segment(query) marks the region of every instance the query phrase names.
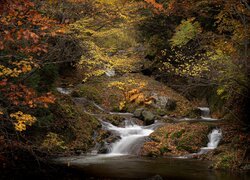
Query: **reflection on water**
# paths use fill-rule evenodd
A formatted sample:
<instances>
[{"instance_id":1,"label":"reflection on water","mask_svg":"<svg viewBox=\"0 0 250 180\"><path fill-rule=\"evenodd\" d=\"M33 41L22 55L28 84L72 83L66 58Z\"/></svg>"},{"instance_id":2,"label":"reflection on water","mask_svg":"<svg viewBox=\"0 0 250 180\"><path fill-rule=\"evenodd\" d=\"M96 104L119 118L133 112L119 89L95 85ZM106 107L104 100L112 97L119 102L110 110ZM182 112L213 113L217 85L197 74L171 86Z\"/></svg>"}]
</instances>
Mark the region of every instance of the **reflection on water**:
<instances>
[{"instance_id":1,"label":"reflection on water","mask_svg":"<svg viewBox=\"0 0 250 180\"><path fill-rule=\"evenodd\" d=\"M123 156L100 155L96 156L87 156L67 158L62 158L57 160L57 162L62 163L69 166L69 167L78 169L83 173L85 177L96 179L137 179L184 179L191 180L195 179L212 180L236 180L241 179L246 180L250 178L250 176L246 174L239 175L221 171L217 171L209 169L209 162L191 159L157 158L144 158L132 156Z\"/></svg>"}]
</instances>

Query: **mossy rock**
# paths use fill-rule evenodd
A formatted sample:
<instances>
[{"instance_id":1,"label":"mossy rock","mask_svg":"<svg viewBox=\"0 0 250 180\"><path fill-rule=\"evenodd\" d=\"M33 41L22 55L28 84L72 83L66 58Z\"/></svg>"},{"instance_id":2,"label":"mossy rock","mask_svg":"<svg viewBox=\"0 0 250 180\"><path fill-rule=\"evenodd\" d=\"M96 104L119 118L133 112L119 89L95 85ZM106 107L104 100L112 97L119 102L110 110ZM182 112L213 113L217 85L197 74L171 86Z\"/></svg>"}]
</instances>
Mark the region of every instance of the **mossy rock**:
<instances>
[{"instance_id":1,"label":"mossy rock","mask_svg":"<svg viewBox=\"0 0 250 180\"><path fill-rule=\"evenodd\" d=\"M118 126L122 125L122 124L125 120L125 118L121 116L117 115L104 115L103 118L104 121L107 121L116 126Z\"/></svg>"},{"instance_id":2,"label":"mossy rock","mask_svg":"<svg viewBox=\"0 0 250 180\"><path fill-rule=\"evenodd\" d=\"M232 167L234 163L235 155L233 153L229 153L225 152L217 156L214 162L213 167L216 169L228 169L232 168Z\"/></svg>"},{"instance_id":3,"label":"mossy rock","mask_svg":"<svg viewBox=\"0 0 250 180\"><path fill-rule=\"evenodd\" d=\"M102 101L100 93L101 95L101 93L96 87L88 85L83 85L81 86L77 89L78 90L73 91L72 96L77 97L85 97L90 100L91 100L97 103L101 103Z\"/></svg>"},{"instance_id":4,"label":"mossy rock","mask_svg":"<svg viewBox=\"0 0 250 180\"><path fill-rule=\"evenodd\" d=\"M86 152L90 147L94 145L93 135L96 130L102 127L101 126L101 125L97 118L88 114L84 113L74 102L70 96L65 97L67 96L61 97L60 95L57 99L57 103L56 106L53 106L54 122L53 121L54 124L52 130L59 134L61 136L65 143L65 145L69 151L78 152Z\"/></svg>"},{"instance_id":5,"label":"mossy rock","mask_svg":"<svg viewBox=\"0 0 250 180\"><path fill-rule=\"evenodd\" d=\"M155 117L155 116L152 112L144 110L142 113L143 120L145 125L149 125L154 123Z\"/></svg>"},{"instance_id":6,"label":"mossy rock","mask_svg":"<svg viewBox=\"0 0 250 180\"><path fill-rule=\"evenodd\" d=\"M149 151L153 150L155 153L156 149L160 152L161 152L165 149L164 153L161 153L161 155L172 155L174 156L179 155L183 155L191 153L198 152L200 148L206 146L208 140L207 136L210 130L208 125L201 123L192 124L183 122L185 123L171 124L169 124L158 129L153 132L150 136L151 142L154 143L155 147L153 148L147 148L143 150L145 155L146 154L150 153L145 151L149 150Z\"/></svg>"},{"instance_id":7,"label":"mossy rock","mask_svg":"<svg viewBox=\"0 0 250 180\"><path fill-rule=\"evenodd\" d=\"M191 110L186 116L190 118L200 118L202 114L201 110L197 108L195 108Z\"/></svg>"}]
</instances>

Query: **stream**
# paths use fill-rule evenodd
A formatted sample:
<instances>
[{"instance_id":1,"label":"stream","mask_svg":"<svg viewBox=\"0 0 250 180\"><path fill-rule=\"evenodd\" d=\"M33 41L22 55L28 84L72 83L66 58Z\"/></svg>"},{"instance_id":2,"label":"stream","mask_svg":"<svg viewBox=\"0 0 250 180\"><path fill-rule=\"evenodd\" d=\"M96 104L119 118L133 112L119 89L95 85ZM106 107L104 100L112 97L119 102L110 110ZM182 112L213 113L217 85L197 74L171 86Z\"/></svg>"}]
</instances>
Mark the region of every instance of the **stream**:
<instances>
[{"instance_id":1,"label":"stream","mask_svg":"<svg viewBox=\"0 0 250 180\"><path fill-rule=\"evenodd\" d=\"M61 162L70 167L79 170L82 174L82 179L153 179L158 180L165 179L170 180L168 179L175 180L179 179L188 180L198 179L209 180L236 180L240 179L247 180L250 176L246 174L235 174L227 172L213 170L209 169L210 162L192 159L161 158L149 158L127 155L122 156L118 155L114 155L106 154L108 155L86 156L80 156L76 157L64 158L60 159Z\"/></svg>"},{"instance_id":2,"label":"stream","mask_svg":"<svg viewBox=\"0 0 250 180\"><path fill-rule=\"evenodd\" d=\"M141 147L148 136L158 127L162 125L162 123L156 122L154 124L147 126L139 126L131 120L127 119L124 127L119 127L115 126L110 123L102 121L103 128L108 130L120 137L121 138L112 144L110 150L107 154L101 154L63 158L58 159L59 162L66 164L70 167L75 168L83 172L84 176L93 179L105 178L112 179L116 178L123 179L166 179L226 179L233 180L238 178L238 176L221 172L217 172L209 169L209 162L191 159L194 154L183 157L169 158L147 158L138 156ZM203 147L197 154L205 153L216 148L218 145L222 137L222 132L218 129L214 129L208 136L209 141L207 147Z\"/></svg>"},{"instance_id":3,"label":"stream","mask_svg":"<svg viewBox=\"0 0 250 180\"><path fill-rule=\"evenodd\" d=\"M62 164L79 171L84 179L159 179L157 180L166 179L192 179L215 180L220 179L224 180L248 179L250 175L244 174L235 174L227 172L213 170L209 168L212 162L194 159L195 156L203 154L216 149L223 137L223 132L217 128L214 129L207 135L208 139L207 147L201 147L197 153L189 154L184 156L163 158L148 158L139 156L140 150L144 143L152 132L159 127L166 124L156 120L155 123L148 126L139 125L134 121L133 114L129 113L123 113L109 112L93 102L92 103L95 107L103 113L108 114L116 114L125 118L124 125L121 127L116 126L108 122L103 121L98 114L91 114L98 116L103 128L119 138L109 145L108 152L105 154L98 154L98 146L89 153L88 154L72 157L64 157L56 159L56 163ZM200 121L214 121L218 120L210 117L210 110L206 107L198 107L201 111L201 117ZM178 121L190 121L190 119L186 118L177 120Z\"/></svg>"}]
</instances>

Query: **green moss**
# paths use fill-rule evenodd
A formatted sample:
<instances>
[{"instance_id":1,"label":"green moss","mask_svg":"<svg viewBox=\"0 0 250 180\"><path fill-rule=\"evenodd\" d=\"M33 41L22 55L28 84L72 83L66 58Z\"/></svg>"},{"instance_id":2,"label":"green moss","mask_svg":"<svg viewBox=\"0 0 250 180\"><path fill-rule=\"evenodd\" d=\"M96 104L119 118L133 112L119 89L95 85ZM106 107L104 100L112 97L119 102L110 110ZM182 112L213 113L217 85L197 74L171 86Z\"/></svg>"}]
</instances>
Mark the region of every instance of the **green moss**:
<instances>
[{"instance_id":1,"label":"green moss","mask_svg":"<svg viewBox=\"0 0 250 180\"><path fill-rule=\"evenodd\" d=\"M92 100L97 103L101 103L101 98L100 93L101 93L96 87L83 85L83 86L80 87L78 91L78 95L84 97L89 98L87 99Z\"/></svg>"},{"instance_id":2,"label":"green moss","mask_svg":"<svg viewBox=\"0 0 250 180\"><path fill-rule=\"evenodd\" d=\"M167 113L165 110L161 109L156 109L156 114L162 116L166 115Z\"/></svg>"},{"instance_id":3,"label":"green moss","mask_svg":"<svg viewBox=\"0 0 250 180\"><path fill-rule=\"evenodd\" d=\"M60 104L63 112L66 113L67 117L72 118L76 117L78 113L77 112L73 106L69 104Z\"/></svg>"},{"instance_id":4,"label":"green moss","mask_svg":"<svg viewBox=\"0 0 250 180\"><path fill-rule=\"evenodd\" d=\"M192 147L184 145L178 145L176 148L176 149L181 151L184 150L189 152L193 152L194 151Z\"/></svg>"},{"instance_id":5,"label":"green moss","mask_svg":"<svg viewBox=\"0 0 250 180\"><path fill-rule=\"evenodd\" d=\"M177 132L174 132L171 136L172 139L179 138L180 138L185 131L184 129L181 130Z\"/></svg>"},{"instance_id":6,"label":"green moss","mask_svg":"<svg viewBox=\"0 0 250 180\"><path fill-rule=\"evenodd\" d=\"M214 168L221 169L228 169L232 167L233 163L234 155L231 153L226 153L228 154L223 154L219 155L219 156L216 160L214 166L216 167Z\"/></svg>"},{"instance_id":7,"label":"green moss","mask_svg":"<svg viewBox=\"0 0 250 180\"><path fill-rule=\"evenodd\" d=\"M168 147L164 146L160 148L160 149L161 154L163 154L168 152L172 152L171 151Z\"/></svg>"},{"instance_id":8,"label":"green moss","mask_svg":"<svg viewBox=\"0 0 250 180\"><path fill-rule=\"evenodd\" d=\"M168 139L169 135L168 131L167 133L166 131L165 138Z\"/></svg>"}]
</instances>

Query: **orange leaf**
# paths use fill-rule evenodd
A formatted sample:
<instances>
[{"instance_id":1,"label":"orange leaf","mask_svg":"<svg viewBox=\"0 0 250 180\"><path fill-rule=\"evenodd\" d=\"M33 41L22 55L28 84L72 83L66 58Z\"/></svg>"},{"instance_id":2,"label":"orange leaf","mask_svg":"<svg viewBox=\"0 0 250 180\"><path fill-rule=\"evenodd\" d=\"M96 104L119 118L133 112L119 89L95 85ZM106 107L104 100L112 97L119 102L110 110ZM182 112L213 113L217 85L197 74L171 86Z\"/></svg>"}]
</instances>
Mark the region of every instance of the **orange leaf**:
<instances>
[{"instance_id":1,"label":"orange leaf","mask_svg":"<svg viewBox=\"0 0 250 180\"><path fill-rule=\"evenodd\" d=\"M20 21L17 22L18 26L21 26L23 23Z\"/></svg>"}]
</instances>

